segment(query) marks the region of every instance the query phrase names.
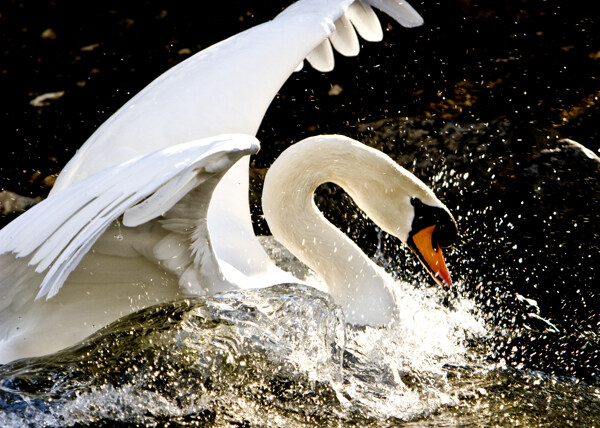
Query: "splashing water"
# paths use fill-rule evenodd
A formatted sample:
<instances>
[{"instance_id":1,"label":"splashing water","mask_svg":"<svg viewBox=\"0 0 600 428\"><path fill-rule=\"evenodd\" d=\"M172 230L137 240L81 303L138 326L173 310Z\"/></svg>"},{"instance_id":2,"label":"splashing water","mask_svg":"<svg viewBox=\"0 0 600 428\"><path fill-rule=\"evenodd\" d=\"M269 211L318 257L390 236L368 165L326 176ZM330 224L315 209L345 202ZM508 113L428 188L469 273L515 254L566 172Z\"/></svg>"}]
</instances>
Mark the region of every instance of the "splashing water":
<instances>
[{"instance_id":1,"label":"splashing water","mask_svg":"<svg viewBox=\"0 0 600 428\"><path fill-rule=\"evenodd\" d=\"M117 321L77 346L50 356L20 360L0 367L0 418L9 426L64 426L118 422L152 426L166 422L227 424L234 423L293 425L331 421L373 421L389 419L410 420L429 414L443 405L453 405L454 399L448 391L444 364L467 364L465 338L482 333L482 327L471 314L468 304L451 311L409 289L409 284L399 284L403 298L401 321L389 329L355 328L345 326L342 312L327 295L311 287L291 285L227 293L209 298L188 299L148 308Z\"/></svg>"}]
</instances>

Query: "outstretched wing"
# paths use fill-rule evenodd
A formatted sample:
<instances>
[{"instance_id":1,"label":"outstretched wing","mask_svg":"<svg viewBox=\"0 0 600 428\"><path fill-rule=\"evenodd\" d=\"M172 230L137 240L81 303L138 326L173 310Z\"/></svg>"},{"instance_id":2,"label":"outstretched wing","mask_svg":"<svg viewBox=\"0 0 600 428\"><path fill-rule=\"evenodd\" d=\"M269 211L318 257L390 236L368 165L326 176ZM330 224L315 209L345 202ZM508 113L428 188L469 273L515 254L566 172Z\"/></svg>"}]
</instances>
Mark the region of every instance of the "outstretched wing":
<instances>
[{"instance_id":1,"label":"outstretched wing","mask_svg":"<svg viewBox=\"0 0 600 428\"><path fill-rule=\"evenodd\" d=\"M371 6L375 7L388 15L405 27L415 27L423 24L423 18L404 0L357 0L352 2L339 2L344 8L344 13L340 15L337 11L331 11L328 17L334 22L330 35L325 39L306 56L309 63L316 69L323 72L331 71L334 67L334 60L333 49L345 56L357 56L360 49L357 33L365 40L373 42L381 41L383 37L383 32L378 18ZM326 15L322 5L319 12L323 19ZM319 15L315 14L312 19L316 19Z\"/></svg>"},{"instance_id":2,"label":"outstretched wing","mask_svg":"<svg viewBox=\"0 0 600 428\"><path fill-rule=\"evenodd\" d=\"M259 144L255 138L247 135L223 135L173 146L130 161L110 167L79 182L45 200L19 217L0 231L0 255L11 253L14 257L12 267L3 262L4 272L11 271L24 275L22 265L26 263L43 277L37 296L50 298L58 292L69 274L75 269L82 258L112 222L122 216L124 226L137 226L165 214L191 191L203 186L202 193L204 200L196 213L198 218L194 233L207 237L206 212L212 191L224 173L241 157L258 152ZM11 281L20 282L4 274L0 281L2 296L13 294Z\"/></svg>"}]
</instances>

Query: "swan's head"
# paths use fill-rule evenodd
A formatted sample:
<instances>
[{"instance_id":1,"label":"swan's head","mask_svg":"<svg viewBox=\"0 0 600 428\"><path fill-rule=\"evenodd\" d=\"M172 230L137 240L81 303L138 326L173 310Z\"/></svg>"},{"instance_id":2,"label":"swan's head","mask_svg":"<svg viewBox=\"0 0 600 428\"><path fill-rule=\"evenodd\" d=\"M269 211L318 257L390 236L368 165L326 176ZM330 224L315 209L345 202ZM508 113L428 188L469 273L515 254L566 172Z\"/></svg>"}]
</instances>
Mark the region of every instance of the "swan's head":
<instances>
[{"instance_id":1,"label":"swan's head","mask_svg":"<svg viewBox=\"0 0 600 428\"><path fill-rule=\"evenodd\" d=\"M407 236L406 243L417 256L425 268L439 285L450 287L452 283L450 274L445 263L442 249L448 247L457 241L459 235L455 220L446 208L427 204L413 196L410 200L414 213Z\"/></svg>"},{"instance_id":2,"label":"swan's head","mask_svg":"<svg viewBox=\"0 0 600 428\"><path fill-rule=\"evenodd\" d=\"M449 211L433 194L426 186L404 169L403 174L399 176L404 185L409 180L409 185L405 187L392 186L388 184L384 193L385 198L376 195L370 199L375 200L369 205L363 205L368 216L385 231L403 241L416 255L425 268L440 286L449 287L453 284L443 256L443 249L450 246L458 241L459 235L456 223ZM373 189L379 186L369 186Z\"/></svg>"},{"instance_id":3,"label":"swan's head","mask_svg":"<svg viewBox=\"0 0 600 428\"><path fill-rule=\"evenodd\" d=\"M370 148L363 148L362 160L370 159L370 166L360 170L364 172L357 184L353 183L346 186L358 204L375 223L388 233L402 240L417 256L425 268L439 285L449 287L453 284L443 256L443 249L457 242L459 237L457 225L451 213L427 186L411 173L398 165L385 154Z\"/></svg>"}]
</instances>

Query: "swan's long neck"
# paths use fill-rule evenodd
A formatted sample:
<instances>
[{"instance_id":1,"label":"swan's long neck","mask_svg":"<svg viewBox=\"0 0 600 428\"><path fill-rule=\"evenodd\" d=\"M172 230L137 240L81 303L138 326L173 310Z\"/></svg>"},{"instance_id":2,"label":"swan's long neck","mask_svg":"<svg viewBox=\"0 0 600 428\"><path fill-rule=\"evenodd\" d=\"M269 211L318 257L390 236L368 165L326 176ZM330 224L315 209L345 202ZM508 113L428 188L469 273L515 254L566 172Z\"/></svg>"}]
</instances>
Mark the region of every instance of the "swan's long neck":
<instances>
[{"instance_id":1,"label":"swan's long neck","mask_svg":"<svg viewBox=\"0 0 600 428\"><path fill-rule=\"evenodd\" d=\"M383 155L349 139L338 136L319 136L302 141L284 152L268 171L263 191L263 209L272 234L295 255L324 279L334 300L344 309L347 322L374 325L386 325L393 317L395 301L390 277L376 265L346 236L325 219L314 203L314 192L318 186L326 182L332 182L340 186L350 194L358 205L377 223L378 212L387 203L385 194L396 189L398 172L396 164L382 160ZM394 215L406 215L408 224L411 220L412 212L402 212L403 204L399 204ZM402 234L396 230L388 231L398 236ZM386 230L386 225L379 224Z\"/></svg>"}]
</instances>

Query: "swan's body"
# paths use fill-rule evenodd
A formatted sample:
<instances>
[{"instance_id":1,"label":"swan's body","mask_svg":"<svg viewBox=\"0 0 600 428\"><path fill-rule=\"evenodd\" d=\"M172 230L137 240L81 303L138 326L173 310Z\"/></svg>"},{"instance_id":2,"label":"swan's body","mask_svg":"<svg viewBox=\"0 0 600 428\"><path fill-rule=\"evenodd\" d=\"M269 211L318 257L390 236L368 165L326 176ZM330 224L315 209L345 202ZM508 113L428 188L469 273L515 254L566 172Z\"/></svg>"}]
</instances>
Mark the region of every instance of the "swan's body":
<instances>
[{"instance_id":1,"label":"swan's body","mask_svg":"<svg viewBox=\"0 0 600 428\"><path fill-rule=\"evenodd\" d=\"M11 223L0 232L0 362L52 352L76 343L115 319L149 305L185 296L213 293L232 288L264 286L295 280L291 275L276 268L253 235L247 200L249 155L258 151L258 142L253 138L267 107L281 85L305 57L322 70L334 66L327 36L343 54L357 54L356 36L343 15L348 11L361 34L376 40L379 36L371 9L350 0L300 0L271 21L226 40L194 56L158 78L102 125L66 166L49 198ZM323 276L353 323L383 325L393 317L393 295L386 276L348 241L338 241L339 251L360 261L359 272L341 279L314 264L316 258L334 253L296 254ZM419 25L419 16L405 3L392 0L368 0L372 4L400 19L405 12L410 25ZM424 204L435 200L436 209L448 212L417 180ZM410 221L411 189L403 199L404 223ZM284 223L272 209L268 222L281 230ZM276 185L266 203L272 208L280 196ZM358 298L342 291L344 287L365 295ZM432 254L439 251L429 233L429 246ZM315 213L308 210L305 220L314 225ZM413 237L389 230L410 244ZM332 238L340 237L327 225ZM367 308L362 299L374 299ZM371 287L359 286L364 278ZM281 232L280 239L285 242L289 237ZM448 213L443 221L453 223ZM420 216L413 210L413 222Z\"/></svg>"}]
</instances>

